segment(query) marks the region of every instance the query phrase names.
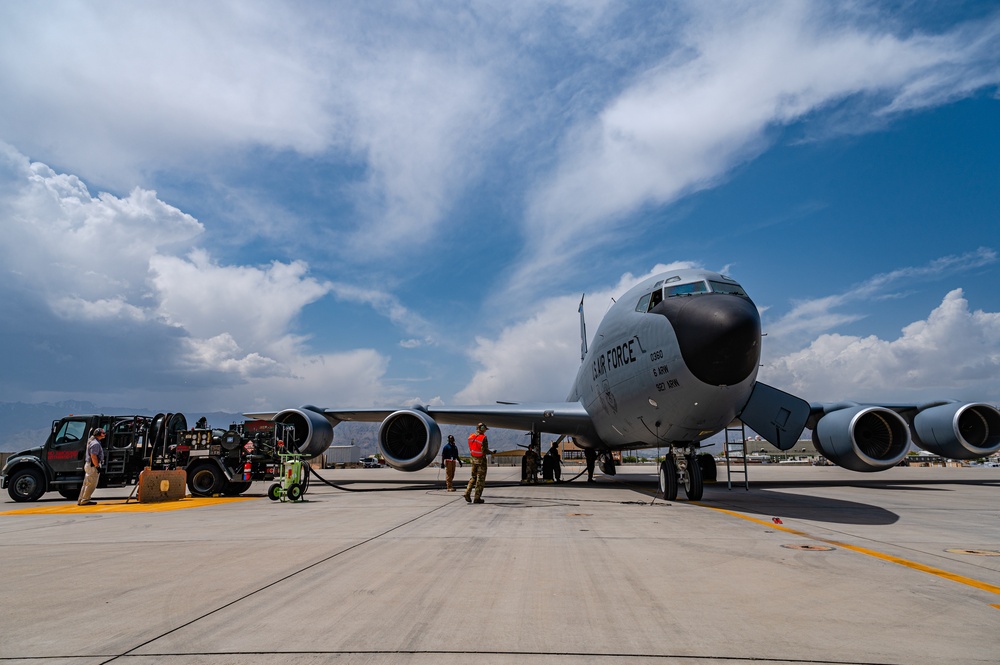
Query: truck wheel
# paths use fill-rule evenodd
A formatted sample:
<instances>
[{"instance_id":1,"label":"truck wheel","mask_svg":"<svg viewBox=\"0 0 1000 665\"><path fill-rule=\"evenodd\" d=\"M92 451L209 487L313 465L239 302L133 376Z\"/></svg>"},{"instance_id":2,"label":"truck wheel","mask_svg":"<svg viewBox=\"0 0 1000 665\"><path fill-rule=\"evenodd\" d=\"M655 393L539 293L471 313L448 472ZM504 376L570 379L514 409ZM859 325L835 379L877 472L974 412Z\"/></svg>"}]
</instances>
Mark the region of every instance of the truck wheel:
<instances>
[{"instance_id":1,"label":"truck wheel","mask_svg":"<svg viewBox=\"0 0 1000 665\"><path fill-rule=\"evenodd\" d=\"M69 488L63 487L58 490L59 494L66 499L72 501L78 501L81 491L82 487Z\"/></svg>"},{"instance_id":2,"label":"truck wheel","mask_svg":"<svg viewBox=\"0 0 1000 665\"><path fill-rule=\"evenodd\" d=\"M288 496L291 501L298 501L302 499L303 493L303 489L301 485L297 483L294 483L289 486L288 491Z\"/></svg>"},{"instance_id":3,"label":"truck wheel","mask_svg":"<svg viewBox=\"0 0 1000 665\"><path fill-rule=\"evenodd\" d=\"M40 498L46 489L44 476L41 470L31 467L26 467L14 472L9 480L8 489L9 496L16 502L25 502L34 501Z\"/></svg>"},{"instance_id":4,"label":"truck wheel","mask_svg":"<svg viewBox=\"0 0 1000 665\"><path fill-rule=\"evenodd\" d=\"M280 498L280 484L276 483L270 486L267 493L269 499L273 501L278 501Z\"/></svg>"},{"instance_id":5,"label":"truck wheel","mask_svg":"<svg viewBox=\"0 0 1000 665\"><path fill-rule=\"evenodd\" d=\"M225 485L222 493L227 496L237 496L248 490L251 486L252 482L242 481L235 482L227 482Z\"/></svg>"},{"instance_id":6,"label":"truck wheel","mask_svg":"<svg viewBox=\"0 0 1000 665\"><path fill-rule=\"evenodd\" d=\"M214 465L208 464L202 464L189 473L188 478L188 486L192 495L206 497L219 493L223 486L225 479L221 472Z\"/></svg>"}]
</instances>

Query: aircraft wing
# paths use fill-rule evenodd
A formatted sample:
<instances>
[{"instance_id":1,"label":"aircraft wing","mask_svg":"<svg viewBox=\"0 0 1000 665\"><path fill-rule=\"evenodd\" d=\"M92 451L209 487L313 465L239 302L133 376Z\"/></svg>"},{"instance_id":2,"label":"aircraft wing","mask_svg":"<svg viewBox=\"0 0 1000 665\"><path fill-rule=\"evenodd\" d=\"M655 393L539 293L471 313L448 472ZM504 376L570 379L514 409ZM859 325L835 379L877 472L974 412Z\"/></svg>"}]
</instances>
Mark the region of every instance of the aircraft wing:
<instances>
[{"instance_id":1,"label":"aircraft wing","mask_svg":"<svg viewBox=\"0 0 1000 665\"><path fill-rule=\"evenodd\" d=\"M1000 450L1000 411L988 404L943 400L920 403L862 403L850 401L828 403L808 402L758 382L740 417L751 428L780 449L787 450L793 447L805 428L812 429L812 443L822 455L842 467L863 472L884 470L902 462L911 449L911 442L942 457L965 460L988 456Z\"/></svg>"},{"instance_id":2,"label":"aircraft wing","mask_svg":"<svg viewBox=\"0 0 1000 665\"><path fill-rule=\"evenodd\" d=\"M435 458L440 444L439 424L473 426L481 422L492 428L511 429L576 437L578 443L584 446L595 446L599 439L591 417L580 402L560 402L556 403L501 403L490 405L456 406L408 406L391 409L382 407L368 408L321 408L309 405L277 412L252 412L243 414L249 418L275 421L294 426L299 450L319 455L333 441L333 427L344 421L382 423L379 432L379 449L390 465L400 470L409 471L423 468Z\"/></svg>"},{"instance_id":3,"label":"aircraft wing","mask_svg":"<svg viewBox=\"0 0 1000 665\"><path fill-rule=\"evenodd\" d=\"M459 406L428 406L402 407L398 409L372 408L350 409L328 408L319 411L331 421L381 422L397 411L413 410L423 412L440 424L468 426L472 427L481 422L492 428L513 429L575 436L596 439L596 434L591 417L580 402L560 402L556 403L536 403Z\"/></svg>"}]
</instances>

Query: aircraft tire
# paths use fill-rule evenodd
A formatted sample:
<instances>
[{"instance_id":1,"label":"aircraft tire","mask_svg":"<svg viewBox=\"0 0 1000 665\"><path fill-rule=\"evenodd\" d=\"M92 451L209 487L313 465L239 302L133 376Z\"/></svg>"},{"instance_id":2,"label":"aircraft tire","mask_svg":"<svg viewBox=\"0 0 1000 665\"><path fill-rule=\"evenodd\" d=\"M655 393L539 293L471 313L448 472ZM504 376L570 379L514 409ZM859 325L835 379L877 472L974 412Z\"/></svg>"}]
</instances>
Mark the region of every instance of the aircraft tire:
<instances>
[{"instance_id":1,"label":"aircraft tire","mask_svg":"<svg viewBox=\"0 0 1000 665\"><path fill-rule=\"evenodd\" d=\"M703 483L707 484L717 482L717 467L715 459L711 454L705 453L700 453L697 457L702 473Z\"/></svg>"},{"instance_id":2,"label":"aircraft tire","mask_svg":"<svg viewBox=\"0 0 1000 665\"><path fill-rule=\"evenodd\" d=\"M696 456L687 456L684 487L687 498L691 501L700 501L703 496L703 489L704 487L701 467Z\"/></svg>"},{"instance_id":3,"label":"aircraft tire","mask_svg":"<svg viewBox=\"0 0 1000 665\"><path fill-rule=\"evenodd\" d=\"M676 500L678 493L678 479L676 466L672 455L668 454L660 466L659 473L659 481L661 494L665 500L670 501Z\"/></svg>"}]
</instances>

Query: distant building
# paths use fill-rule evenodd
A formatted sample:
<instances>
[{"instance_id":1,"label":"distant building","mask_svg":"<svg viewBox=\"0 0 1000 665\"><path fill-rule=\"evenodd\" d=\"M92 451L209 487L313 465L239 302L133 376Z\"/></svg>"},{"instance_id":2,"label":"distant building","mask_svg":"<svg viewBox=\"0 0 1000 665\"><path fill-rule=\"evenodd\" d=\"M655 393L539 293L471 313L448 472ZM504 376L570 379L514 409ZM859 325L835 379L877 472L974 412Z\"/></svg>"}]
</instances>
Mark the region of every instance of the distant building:
<instances>
[{"instance_id":1,"label":"distant building","mask_svg":"<svg viewBox=\"0 0 1000 665\"><path fill-rule=\"evenodd\" d=\"M325 461L327 467L332 467L338 464L359 464L361 456L360 447L355 445L349 445L347 446L332 446L325 452Z\"/></svg>"}]
</instances>

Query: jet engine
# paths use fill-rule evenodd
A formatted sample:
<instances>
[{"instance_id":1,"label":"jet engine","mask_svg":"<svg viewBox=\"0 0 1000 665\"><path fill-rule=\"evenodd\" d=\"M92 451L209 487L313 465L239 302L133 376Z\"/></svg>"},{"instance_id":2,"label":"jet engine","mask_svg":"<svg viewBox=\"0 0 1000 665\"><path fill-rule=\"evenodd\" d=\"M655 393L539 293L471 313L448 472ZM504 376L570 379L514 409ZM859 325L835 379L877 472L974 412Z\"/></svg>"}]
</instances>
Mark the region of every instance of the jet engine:
<instances>
[{"instance_id":1,"label":"jet engine","mask_svg":"<svg viewBox=\"0 0 1000 665\"><path fill-rule=\"evenodd\" d=\"M866 406L856 406L830 412L819 419L813 432L813 444L822 455L839 466L858 472L869 472L880 471L893 467L904 458L910 448L910 432L906 422L899 414L886 408Z\"/></svg>"},{"instance_id":2,"label":"jet engine","mask_svg":"<svg viewBox=\"0 0 1000 665\"><path fill-rule=\"evenodd\" d=\"M426 467L436 458L441 444L441 433L437 422L424 412L417 410L400 410L387 417L380 426L378 436L378 444L379 450L389 466L402 471L416 471Z\"/></svg>"},{"instance_id":3,"label":"jet engine","mask_svg":"<svg viewBox=\"0 0 1000 665\"><path fill-rule=\"evenodd\" d=\"M946 458L967 460L987 456L1000 449L1000 411L993 407L982 403L967 403L953 402L925 409L919 412L914 419L914 429L918 443L926 450Z\"/></svg>"},{"instance_id":4,"label":"jet engine","mask_svg":"<svg viewBox=\"0 0 1000 665\"><path fill-rule=\"evenodd\" d=\"M312 457L320 455L328 449L332 443L334 434L332 425L320 411L317 407L307 405L296 409L288 409L280 412L273 418L274 422L294 426L294 434L290 443L292 448L305 455Z\"/></svg>"}]
</instances>

